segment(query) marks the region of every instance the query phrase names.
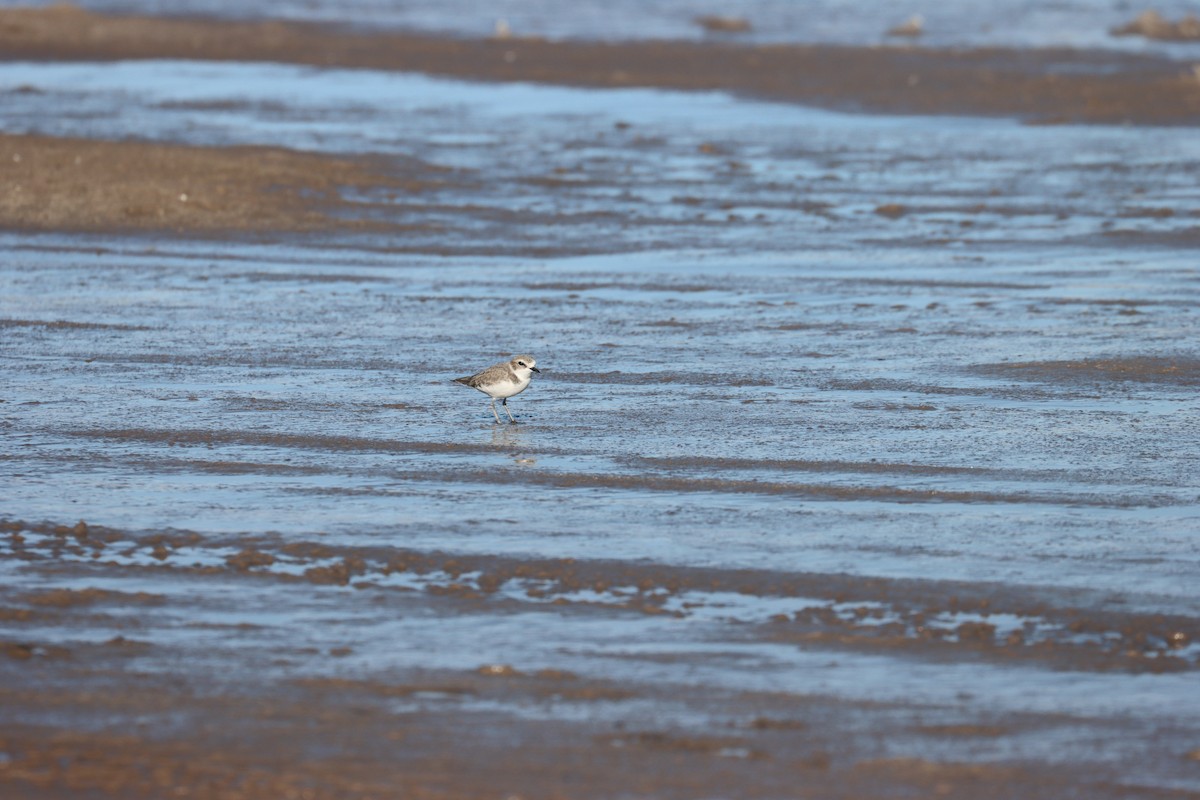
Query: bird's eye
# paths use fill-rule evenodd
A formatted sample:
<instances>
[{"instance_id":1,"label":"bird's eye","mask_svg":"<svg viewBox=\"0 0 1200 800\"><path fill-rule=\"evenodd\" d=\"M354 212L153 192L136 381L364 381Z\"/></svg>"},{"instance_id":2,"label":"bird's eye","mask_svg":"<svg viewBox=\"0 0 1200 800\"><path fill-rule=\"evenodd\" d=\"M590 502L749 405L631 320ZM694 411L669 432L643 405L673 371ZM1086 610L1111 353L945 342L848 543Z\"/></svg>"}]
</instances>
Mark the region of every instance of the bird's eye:
<instances>
[{"instance_id":1,"label":"bird's eye","mask_svg":"<svg viewBox=\"0 0 1200 800\"><path fill-rule=\"evenodd\" d=\"M519 361L518 364L523 367L526 366L525 362L521 361Z\"/></svg>"}]
</instances>

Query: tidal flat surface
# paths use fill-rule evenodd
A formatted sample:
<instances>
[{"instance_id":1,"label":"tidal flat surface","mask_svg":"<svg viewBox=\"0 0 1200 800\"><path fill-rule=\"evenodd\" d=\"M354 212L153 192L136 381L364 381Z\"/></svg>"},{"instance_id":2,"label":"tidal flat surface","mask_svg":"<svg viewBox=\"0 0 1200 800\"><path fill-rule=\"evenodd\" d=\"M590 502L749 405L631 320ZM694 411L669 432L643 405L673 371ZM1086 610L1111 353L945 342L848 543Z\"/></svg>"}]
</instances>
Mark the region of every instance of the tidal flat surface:
<instances>
[{"instance_id":1,"label":"tidal flat surface","mask_svg":"<svg viewBox=\"0 0 1200 800\"><path fill-rule=\"evenodd\" d=\"M328 771L296 771L296 751L260 750L276 762L270 791L344 797L408 789L434 796L481 796L471 777L519 796L791 796L798 784L821 796L1193 796L1200 791L1200 544L1200 275L1195 260L1200 144L1187 128L1035 127L994 120L847 115L705 94L477 85L417 76L234 63L144 62L102 64L0 63L1 132L227 146L272 145L344 156L369 155L440 181L422 193L346 194L346 220L405 220L406 231L206 238L8 232L0 235L1 634L5 735L0 780L53 797L63 753L106 752L114 792L170 787L137 758L194 770L186 784L221 792L240 765L212 756L304 727ZM533 353L544 373L510 405L520 425L494 425L485 397L450 381L519 352ZM247 715L235 736L219 724L239 706ZM354 787L340 758L359 759Z\"/></svg>"},{"instance_id":2,"label":"tidal flat surface","mask_svg":"<svg viewBox=\"0 0 1200 800\"><path fill-rule=\"evenodd\" d=\"M1152 4L1132 4L1122 0L1062 0L1053 4L1031 0L968 0L942 5L898 4L884 0L810 0L801 4L784 0L736 0L720 3L677 0L576 0L567 4L541 0L494 0L485 5L469 0L407 0L401 4L387 0L261 0L252 4L221 0L83 0L77 5L90 11L118 14L173 15L188 18L279 19L336 24L351 28L391 28L465 37L493 35L499 22L514 35L581 40L691 39L712 42L818 42L857 45L917 43L936 46L977 47L999 46L1103 48L1197 54L1197 42L1159 42L1138 37L1112 36L1111 31L1129 22L1145 8L1153 8L1172 21L1195 13L1195 6L1183 0L1160 0ZM742 21L748 29L733 32L709 29L697 21L705 17ZM921 20L920 36L888 36L888 31L915 17ZM4 0L0 5L53 6L55 0Z\"/></svg>"}]
</instances>

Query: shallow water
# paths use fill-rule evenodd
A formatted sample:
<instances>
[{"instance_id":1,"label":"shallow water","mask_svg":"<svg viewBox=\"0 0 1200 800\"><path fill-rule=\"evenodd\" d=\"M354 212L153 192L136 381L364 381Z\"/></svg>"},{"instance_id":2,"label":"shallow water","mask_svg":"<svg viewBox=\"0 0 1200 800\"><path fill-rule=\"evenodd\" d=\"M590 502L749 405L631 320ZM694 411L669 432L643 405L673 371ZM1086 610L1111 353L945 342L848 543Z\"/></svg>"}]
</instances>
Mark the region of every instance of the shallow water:
<instances>
[{"instance_id":1,"label":"shallow water","mask_svg":"<svg viewBox=\"0 0 1200 800\"><path fill-rule=\"evenodd\" d=\"M431 197L363 198L362 214L442 224L410 234L201 241L59 234L0 236L0 474L5 594L60 587L153 592L167 599L160 614L103 617L83 627L4 625L0 633L69 645L133 631L156 647L135 660L146 674L212 668L266 678L472 669L485 662L556 668L641 684L805 693L979 713L1075 715L1070 727L1004 737L972 751L972 759L1122 759L1129 781L1196 789L1189 765L1160 765L1130 727L1194 734L1200 571L1200 278L1194 254L1200 145L1190 130L1019 126L1008 122L841 115L712 95L475 85L410 76L258 65L145 63L102 65L0 64L4 131L225 145L267 144L392 159L395 168L445 176ZM515 352L532 352L545 372L510 405L522 424L495 426L484 396L450 382ZM706 716L694 704L641 701L580 710L569 705L505 707L513 714L687 720ZM396 701L398 714L445 702L428 697ZM351 648L336 664L311 654ZM92 533L54 529L85 518ZM875 210L886 202L905 205L897 218Z\"/></svg>"},{"instance_id":2,"label":"shallow water","mask_svg":"<svg viewBox=\"0 0 1200 800\"><path fill-rule=\"evenodd\" d=\"M787 256L706 258L669 254L533 261L476 261L363 255L279 246L124 245L98 253L54 248L52 239L8 243L6 333L8 440L22 445L10 501L29 519L55 518L63 497L118 526L310 532L336 527L339 535L455 550L627 558L907 576L992 579L1159 594L1190 605L1196 567L1196 403L1193 383L1109 380L1064 369L1036 381L984 371L994 363L1149 356L1197 323L1190 303L1155 306L1118 271L1119 296L1148 305L1133 321L1103 301L1073 303L1075 282L1065 277L1024 281L1004 269L1005 288L988 284L977 265L968 288L914 275L917 286L874 285L901 268L881 256L830 276L830 265ZM546 369L529 391L511 402L523 425L496 427L483 397L448 382L496 358L507 348L533 351ZM1089 261L1087 283L1095 292L1102 262ZM1165 258L1151 284L1172 273ZM551 277L567 288L538 288Z\"/></svg>"}]
</instances>

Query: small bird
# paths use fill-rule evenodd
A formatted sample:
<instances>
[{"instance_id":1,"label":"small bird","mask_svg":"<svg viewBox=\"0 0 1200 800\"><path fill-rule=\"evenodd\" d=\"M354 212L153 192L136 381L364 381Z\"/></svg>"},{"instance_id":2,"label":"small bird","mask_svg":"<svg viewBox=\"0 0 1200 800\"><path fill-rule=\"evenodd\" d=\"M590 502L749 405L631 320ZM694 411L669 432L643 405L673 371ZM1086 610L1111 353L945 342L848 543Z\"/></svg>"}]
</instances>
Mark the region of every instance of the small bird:
<instances>
[{"instance_id":1,"label":"small bird","mask_svg":"<svg viewBox=\"0 0 1200 800\"><path fill-rule=\"evenodd\" d=\"M533 357L529 355L519 355L506 362L499 363L473 375L454 379L455 382L477 389L492 398L491 409L498 425L501 421L495 409L495 399L500 398L511 423L515 425L516 421L507 407L507 399L525 390L530 383L533 372L540 372Z\"/></svg>"}]
</instances>

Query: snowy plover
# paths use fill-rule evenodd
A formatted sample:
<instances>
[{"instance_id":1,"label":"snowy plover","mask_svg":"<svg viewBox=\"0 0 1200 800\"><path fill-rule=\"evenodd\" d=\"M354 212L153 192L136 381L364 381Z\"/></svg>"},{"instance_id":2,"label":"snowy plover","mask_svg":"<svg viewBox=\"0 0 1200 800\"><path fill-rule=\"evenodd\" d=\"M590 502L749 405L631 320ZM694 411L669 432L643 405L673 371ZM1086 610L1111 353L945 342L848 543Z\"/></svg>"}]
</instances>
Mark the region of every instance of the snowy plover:
<instances>
[{"instance_id":1,"label":"snowy plover","mask_svg":"<svg viewBox=\"0 0 1200 800\"><path fill-rule=\"evenodd\" d=\"M455 382L477 389L492 398L491 409L499 425L500 419L495 408L495 399L500 398L511 423L517 423L507 407L507 399L520 393L528 387L533 372L541 372L535 365L535 359L528 355L519 355L506 362L501 362L471 376L454 379Z\"/></svg>"}]
</instances>

